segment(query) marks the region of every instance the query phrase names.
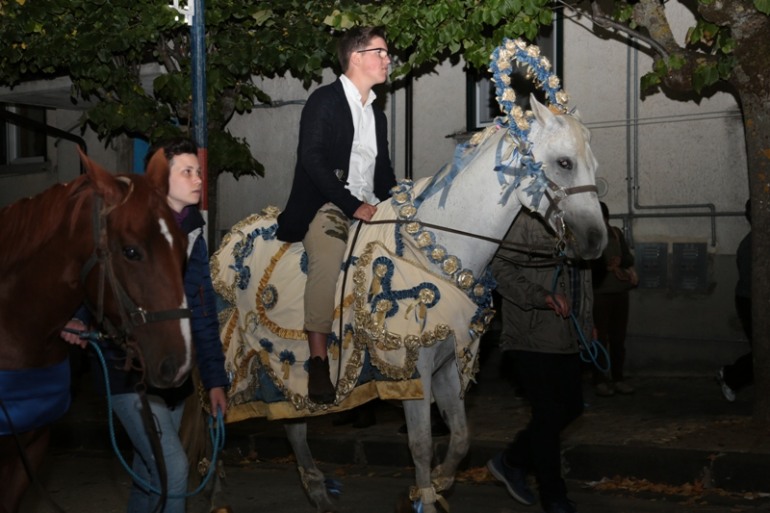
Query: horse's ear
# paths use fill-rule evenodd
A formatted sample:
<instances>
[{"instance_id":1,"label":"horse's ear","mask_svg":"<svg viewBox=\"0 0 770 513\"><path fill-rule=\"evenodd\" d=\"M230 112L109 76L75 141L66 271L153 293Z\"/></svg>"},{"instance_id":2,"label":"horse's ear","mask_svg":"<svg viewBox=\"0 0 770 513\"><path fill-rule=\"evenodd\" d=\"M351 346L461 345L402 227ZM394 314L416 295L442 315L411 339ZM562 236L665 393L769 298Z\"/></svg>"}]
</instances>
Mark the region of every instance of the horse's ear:
<instances>
[{"instance_id":1,"label":"horse's ear","mask_svg":"<svg viewBox=\"0 0 770 513\"><path fill-rule=\"evenodd\" d=\"M163 148L159 148L152 156L147 165L145 172L146 175L154 187L155 187L165 196L167 196L169 191L169 163L165 155L165 152Z\"/></svg>"},{"instance_id":2,"label":"horse's ear","mask_svg":"<svg viewBox=\"0 0 770 513\"><path fill-rule=\"evenodd\" d=\"M577 120L582 122L582 119L579 110L576 108L570 112L570 115L576 119Z\"/></svg>"},{"instance_id":3,"label":"horse's ear","mask_svg":"<svg viewBox=\"0 0 770 513\"><path fill-rule=\"evenodd\" d=\"M97 191L104 199L105 203L110 205L118 203L122 197L122 190L114 175L89 158L82 150L79 145L77 149L87 175Z\"/></svg>"},{"instance_id":4,"label":"horse's ear","mask_svg":"<svg viewBox=\"0 0 770 513\"><path fill-rule=\"evenodd\" d=\"M538 101L534 94L530 94L530 105L534 115L537 120L541 126L545 126L549 120L550 120L554 117L554 113L544 105Z\"/></svg>"}]
</instances>

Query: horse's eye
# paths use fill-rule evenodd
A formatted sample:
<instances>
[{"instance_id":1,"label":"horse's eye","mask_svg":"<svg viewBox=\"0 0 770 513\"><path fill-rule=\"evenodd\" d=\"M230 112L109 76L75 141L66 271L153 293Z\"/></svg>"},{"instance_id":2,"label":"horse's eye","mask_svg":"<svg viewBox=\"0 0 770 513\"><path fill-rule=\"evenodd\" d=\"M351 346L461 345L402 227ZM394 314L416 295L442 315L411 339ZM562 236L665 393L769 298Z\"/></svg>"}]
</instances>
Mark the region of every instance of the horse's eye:
<instances>
[{"instance_id":1,"label":"horse's eye","mask_svg":"<svg viewBox=\"0 0 770 513\"><path fill-rule=\"evenodd\" d=\"M572 170L573 166L573 163L571 159L567 158L562 158L558 159L557 163L560 168L564 170Z\"/></svg>"},{"instance_id":2,"label":"horse's eye","mask_svg":"<svg viewBox=\"0 0 770 513\"><path fill-rule=\"evenodd\" d=\"M127 259L131 260L136 261L141 259L141 254L137 248L132 246L125 246L123 249L123 254Z\"/></svg>"}]
</instances>

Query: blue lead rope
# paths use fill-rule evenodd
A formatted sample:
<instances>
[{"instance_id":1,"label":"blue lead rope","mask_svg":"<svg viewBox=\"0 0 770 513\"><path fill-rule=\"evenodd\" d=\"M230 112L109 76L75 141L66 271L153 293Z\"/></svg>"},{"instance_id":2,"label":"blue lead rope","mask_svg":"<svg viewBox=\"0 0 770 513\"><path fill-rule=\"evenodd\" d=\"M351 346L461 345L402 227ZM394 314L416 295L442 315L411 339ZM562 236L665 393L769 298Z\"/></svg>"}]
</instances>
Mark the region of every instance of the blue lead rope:
<instances>
[{"instance_id":1,"label":"blue lead rope","mask_svg":"<svg viewBox=\"0 0 770 513\"><path fill-rule=\"evenodd\" d=\"M605 374L609 373L610 369L610 361L608 351L600 341L596 339L587 342L583 329L578 320L574 310L570 309L570 318L578 334L580 355L582 361L586 363L591 363L601 372ZM553 280L552 290L552 294L556 292L557 279L562 270L563 266L559 264L556 268ZM604 356L605 366L600 362L600 356Z\"/></svg>"},{"instance_id":2,"label":"blue lead rope","mask_svg":"<svg viewBox=\"0 0 770 513\"><path fill-rule=\"evenodd\" d=\"M146 482L132 470L123 457L117 445L113 417L113 411L107 365L101 349L96 342L104 338L100 332L78 332L71 330L66 330L77 334L82 338L89 340L89 343L96 353L100 362L107 392L108 416L108 422L111 444L114 451L123 467L135 483L145 491L160 495L162 492ZM201 492L208 483L215 470L218 454L224 448L225 440L225 430L222 412L218 410L215 425L213 417L209 416L209 432L212 444L212 459L205 477L199 486L193 491L182 495L176 494L168 495L168 498L185 498L193 496Z\"/></svg>"}]
</instances>

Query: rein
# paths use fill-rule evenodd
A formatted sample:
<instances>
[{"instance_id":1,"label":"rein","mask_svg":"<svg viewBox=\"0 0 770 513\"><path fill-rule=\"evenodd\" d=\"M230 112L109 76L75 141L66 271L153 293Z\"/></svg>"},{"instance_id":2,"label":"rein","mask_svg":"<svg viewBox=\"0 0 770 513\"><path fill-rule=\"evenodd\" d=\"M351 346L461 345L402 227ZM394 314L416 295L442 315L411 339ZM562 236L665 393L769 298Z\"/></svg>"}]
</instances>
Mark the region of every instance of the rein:
<instances>
[{"instance_id":1,"label":"rein","mask_svg":"<svg viewBox=\"0 0 770 513\"><path fill-rule=\"evenodd\" d=\"M217 411L216 426L213 417L209 417L209 432L213 447L211 461L208 471L200 484L195 490L180 496L174 494L166 495L164 486L162 490L158 490L138 476L124 458L117 444L114 423L109 377L106 361L101 349L96 341L102 338L101 334L97 333L86 332L80 333L81 337L89 339L90 346L94 349L99 361L107 392L108 416L108 424L111 444L114 452L124 469L136 484L145 491L161 496L161 500L158 505L162 509L160 505L164 503L166 498L185 498L193 496L201 492L205 487L215 471L218 454L224 449L225 439L225 430L223 417L221 411ZM147 416L143 415L146 430L155 434L157 439L157 431L152 419ZM142 391L138 391L141 399L143 411L150 411L143 389ZM158 474L165 474L165 462L163 471ZM156 456L158 463L163 459ZM165 477L162 482L166 482Z\"/></svg>"},{"instance_id":2,"label":"rein","mask_svg":"<svg viewBox=\"0 0 770 513\"><path fill-rule=\"evenodd\" d=\"M94 196L92 211L92 225L94 244L94 251L81 270L80 277L81 285L85 286L86 279L93 269L98 263L99 273L98 302L95 307L85 300L86 305L95 316L97 322L104 327L110 337L116 340L125 340L127 344L135 354L139 350L135 343L126 341L136 327L149 323L186 318L190 318L190 310L181 308L154 312L149 312L137 305L128 295L115 274L109 243L107 218L112 211L125 203L133 191L133 185L129 180L129 190L123 201L119 204L111 206L103 207L103 198L98 195ZM118 304L118 308L121 319L121 330L117 329L104 315L104 300L105 282L107 282Z\"/></svg>"},{"instance_id":3,"label":"rein","mask_svg":"<svg viewBox=\"0 0 770 513\"><path fill-rule=\"evenodd\" d=\"M424 222L417 220L388 219L372 221L366 223L371 225L388 224L396 224L401 225L416 222L422 226L488 242L498 245L500 249L504 249L513 251L531 256L537 256L550 257L550 260L543 260L543 265L552 265L556 263L562 262L567 258L563 256L562 247L564 242L562 237L553 248L542 246L531 246L482 235L431 223ZM526 265L529 260L519 260L497 254L494 258L499 258L520 265ZM354 238L353 247L358 236L358 229Z\"/></svg>"}]
</instances>

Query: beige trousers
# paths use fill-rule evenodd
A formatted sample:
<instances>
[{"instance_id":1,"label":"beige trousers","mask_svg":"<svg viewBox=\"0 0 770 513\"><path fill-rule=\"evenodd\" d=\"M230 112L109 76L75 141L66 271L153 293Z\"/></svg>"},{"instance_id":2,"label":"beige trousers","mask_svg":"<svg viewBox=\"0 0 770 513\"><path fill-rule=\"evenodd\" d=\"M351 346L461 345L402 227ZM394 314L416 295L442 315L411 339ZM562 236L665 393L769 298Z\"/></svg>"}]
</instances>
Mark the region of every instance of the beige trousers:
<instances>
[{"instance_id":1,"label":"beige trousers","mask_svg":"<svg viewBox=\"0 0 770 513\"><path fill-rule=\"evenodd\" d=\"M333 314L339 299L335 297L336 285L344 258L351 221L341 210L332 203L326 203L321 207L312 221L302 242L308 257L307 279L304 297L304 330L327 334L332 332Z\"/></svg>"}]
</instances>

